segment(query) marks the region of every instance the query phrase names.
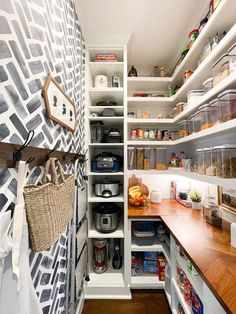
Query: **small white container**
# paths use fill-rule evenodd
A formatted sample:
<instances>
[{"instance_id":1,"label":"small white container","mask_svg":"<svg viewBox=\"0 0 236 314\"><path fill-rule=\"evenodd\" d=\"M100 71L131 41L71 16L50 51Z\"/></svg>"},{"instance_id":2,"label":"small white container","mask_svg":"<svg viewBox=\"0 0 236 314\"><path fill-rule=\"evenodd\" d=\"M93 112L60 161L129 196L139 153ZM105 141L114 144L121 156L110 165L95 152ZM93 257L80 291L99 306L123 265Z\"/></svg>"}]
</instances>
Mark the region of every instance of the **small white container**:
<instances>
[{"instance_id":1,"label":"small white container","mask_svg":"<svg viewBox=\"0 0 236 314\"><path fill-rule=\"evenodd\" d=\"M236 70L236 44L234 44L231 48L230 47L228 51L229 57L229 65L230 73L231 73Z\"/></svg>"},{"instance_id":2,"label":"small white container","mask_svg":"<svg viewBox=\"0 0 236 314\"><path fill-rule=\"evenodd\" d=\"M161 203L162 199L161 197L161 193L159 189L153 189L151 192L150 199L152 203L157 203L157 204Z\"/></svg>"},{"instance_id":3,"label":"small white container","mask_svg":"<svg viewBox=\"0 0 236 314\"><path fill-rule=\"evenodd\" d=\"M205 93L206 93L213 88L213 82L214 78L209 78L203 82L203 85Z\"/></svg>"},{"instance_id":4,"label":"small white container","mask_svg":"<svg viewBox=\"0 0 236 314\"><path fill-rule=\"evenodd\" d=\"M187 95L187 101L189 106L193 105L197 104L196 103L203 94L204 96L204 91L202 90L194 90L190 91Z\"/></svg>"}]
</instances>

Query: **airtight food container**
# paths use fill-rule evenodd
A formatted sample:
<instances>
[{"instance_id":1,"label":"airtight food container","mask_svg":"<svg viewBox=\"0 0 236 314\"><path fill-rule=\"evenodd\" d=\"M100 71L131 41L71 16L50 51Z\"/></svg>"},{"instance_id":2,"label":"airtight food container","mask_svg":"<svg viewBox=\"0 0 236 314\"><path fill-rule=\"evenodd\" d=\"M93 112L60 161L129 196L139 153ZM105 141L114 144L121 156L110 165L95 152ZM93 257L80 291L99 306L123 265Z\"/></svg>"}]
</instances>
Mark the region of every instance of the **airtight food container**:
<instances>
[{"instance_id":1,"label":"airtight food container","mask_svg":"<svg viewBox=\"0 0 236 314\"><path fill-rule=\"evenodd\" d=\"M194 90L190 91L187 95L187 101L189 106L193 105L197 104L196 103L201 97L204 93L204 90Z\"/></svg>"},{"instance_id":2,"label":"airtight food container","mask_svg":"<svg viewBox=\"0 0 236 314\"><path fill-rule=\"evenodd\" d=\"M219 116L220 122L225 122L236 118L236 89L230 89L232 90L227 90L222 93L218 96L219 102Z\"/></svg>"},{"instance_id":3,"label":"airtight food container","mask_svg":"<svg viewBox=\"0 0 236 314\"><path fill-rule=\"evenodd\" d=\"M209 78L203 82L204 92L206 93L213 88L213 82L214 78L210 77L212 78Z\"/></svg>"},{"instance_id":4,"label":"airtight food container","mask_svg":"<svg viewBox=\"0 0 236 314\"><path fill-rule=\"evenodd\" d=\"M229 58L229 67L230 73L234 72L236 69L236 43L228 50Z\"/></svg>"},{"instance_id":5,"label":"airtight food container","mask_svg":"<svg viewBox=\"0 0 236 314\"><path fill-rule=\"evenodd\" d=\"M144 222L135 222L134 221L132 231L133 229L133 239L136 245L151 245L154 243L155 239L155 228L154 223L150 222L146 222L142 221Z\"/></svg>"}]
</instances>

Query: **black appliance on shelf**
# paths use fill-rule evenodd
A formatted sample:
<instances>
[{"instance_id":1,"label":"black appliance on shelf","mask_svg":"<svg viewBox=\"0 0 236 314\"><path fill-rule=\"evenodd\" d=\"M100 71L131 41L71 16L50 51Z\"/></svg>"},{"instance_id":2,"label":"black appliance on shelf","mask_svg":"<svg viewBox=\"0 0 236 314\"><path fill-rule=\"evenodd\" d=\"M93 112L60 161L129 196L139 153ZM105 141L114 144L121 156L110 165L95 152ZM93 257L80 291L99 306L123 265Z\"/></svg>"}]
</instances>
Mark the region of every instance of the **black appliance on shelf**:
<instances>
[{"instance_id":1,"label":"black appliance on shelf","mask_svg":"<svg viewBox=\"0 0 236 314\"><path fill-rule=\"evenodd\" d=\"M121 169L123 161L122 157L118 155L114 154L110 152L103 152L100 154L96 155L92 162L92 171L97 172L119 172Z\"/></svg>"}]
</instances>

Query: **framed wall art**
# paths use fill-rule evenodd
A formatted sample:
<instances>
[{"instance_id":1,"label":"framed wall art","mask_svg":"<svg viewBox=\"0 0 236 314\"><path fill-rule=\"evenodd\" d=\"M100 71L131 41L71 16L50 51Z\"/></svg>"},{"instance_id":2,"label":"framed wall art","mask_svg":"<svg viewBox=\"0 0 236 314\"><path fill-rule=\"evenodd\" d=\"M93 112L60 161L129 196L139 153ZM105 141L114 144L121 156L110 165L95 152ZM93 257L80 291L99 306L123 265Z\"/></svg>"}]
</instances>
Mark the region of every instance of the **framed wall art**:
<instances>
[{"instance_id":1,"label":"framed wall art","mask_svg":"<svg viewBox=\"0 0 236 314\"><path fill-rule=\"evenodd\" d=\"M236 214L236 189L226 188L222 187L218 187L218 191L219 205L224 208L233 212Z\"/></svg>"},{"instance_id":2,"label":"framed wall art","mask_svg":"<svg viewBox=\"0 0 236 314\"><path fill-rule=\"evenodd\" d=\"M42 91L45 103L47 115L49 119L51 119L66 128L73 132L75 131L76 119L76 114L75 105L73 102L61 87L51 74L49 74L43 86Z\"/></svg>"}]
</instances>

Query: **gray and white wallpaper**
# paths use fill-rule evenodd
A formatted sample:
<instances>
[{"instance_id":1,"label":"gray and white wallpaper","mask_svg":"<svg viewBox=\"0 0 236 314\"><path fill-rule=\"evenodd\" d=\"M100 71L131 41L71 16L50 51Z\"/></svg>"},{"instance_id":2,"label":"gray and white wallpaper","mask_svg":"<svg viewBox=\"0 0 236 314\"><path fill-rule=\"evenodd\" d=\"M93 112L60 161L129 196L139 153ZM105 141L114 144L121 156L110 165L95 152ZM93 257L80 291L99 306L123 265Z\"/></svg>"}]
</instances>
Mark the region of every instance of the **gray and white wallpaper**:
<instances>
[{"instance_id":1,"label":"gray and white wallpaper","mask_svg":"<svg viewBox=\"0 0 236 314\"><path fill-rule=\"evenodd\" d=\"M84 129L85 83L85 47L73 0L0 0L0 141L17 144L22 144L26 138L29 130L33 129L36 133L30 145L43 148L53 148L58 139L62 140L59 150L67 151L72 143L74 152L84 151L85 140ZM32 251L29 256L32 280L41 304L43 314L60 314L65 313L65 284L68 273L67 257L68 247L68 234L66 231L50 250L37 253ZM46 118L44 102L40 91L48 73L52 74L57 80L76 105L77 119L77 129L73 134L66 129ZM15 205L17 181L17 174L15 169L0 169L0 211L13 210ZM42 167L31 168L28 178L29 183L37 183L42 175ZM80 167L78 176L80 184L82 184L83 167ZM67 171L73 172L73 167L66 167Z\"/></svg>"}]
</instances>

